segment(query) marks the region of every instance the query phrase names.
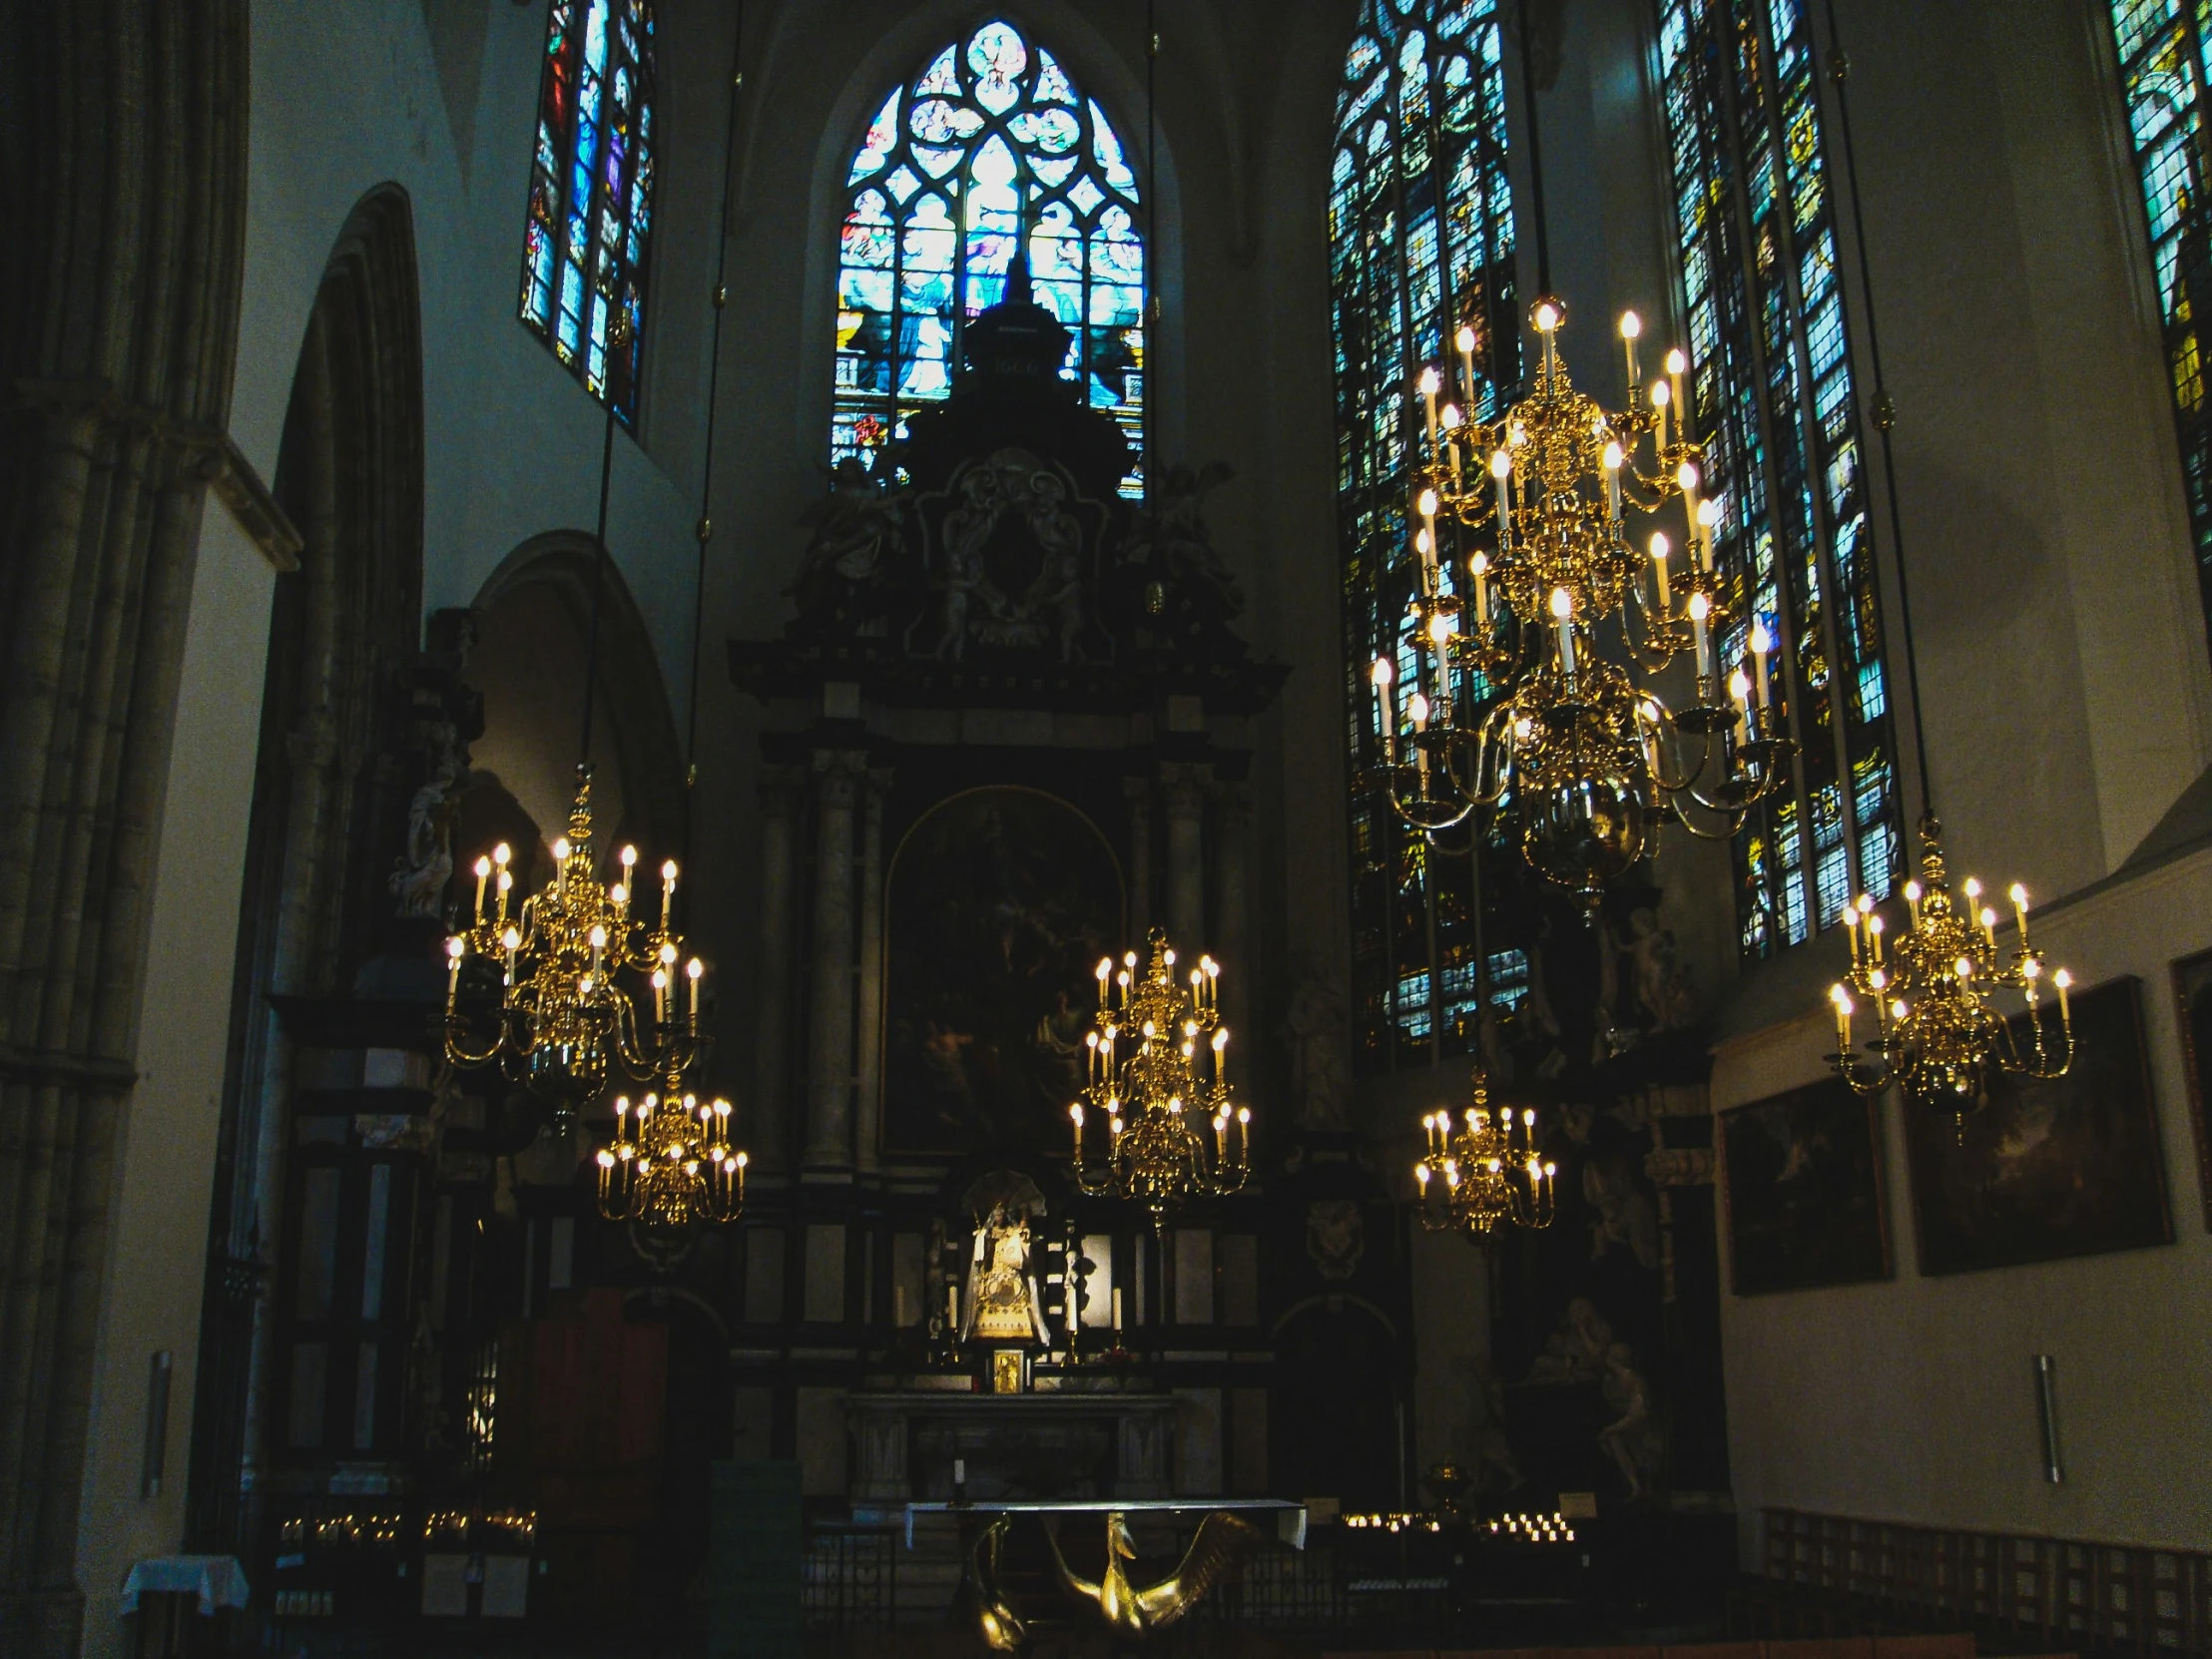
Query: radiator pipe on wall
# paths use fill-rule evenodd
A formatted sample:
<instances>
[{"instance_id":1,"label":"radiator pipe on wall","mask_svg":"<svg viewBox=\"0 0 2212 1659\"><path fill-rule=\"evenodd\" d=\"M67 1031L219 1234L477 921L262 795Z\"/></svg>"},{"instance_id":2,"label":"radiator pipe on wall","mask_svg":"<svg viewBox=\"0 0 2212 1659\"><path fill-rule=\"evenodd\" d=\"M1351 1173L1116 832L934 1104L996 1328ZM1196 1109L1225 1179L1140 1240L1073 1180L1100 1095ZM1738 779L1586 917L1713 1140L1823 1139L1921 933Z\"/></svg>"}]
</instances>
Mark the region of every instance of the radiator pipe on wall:
<instances>
[{"instance_id":1,"label":"radiator pipe on wall","mask_svg":"<svg viewBox=\"0 0 2212 1659\"><path fill-rule=\"evenodd\" d=\"M2033 1358L2039 1420L2042 1440L2045 1478L2052 1484L2062 1483L2064 1477L2058 1432L2055 1393L2055 1360L2051 1354L2037 1354Z\"/></svg>"}]
</instances>

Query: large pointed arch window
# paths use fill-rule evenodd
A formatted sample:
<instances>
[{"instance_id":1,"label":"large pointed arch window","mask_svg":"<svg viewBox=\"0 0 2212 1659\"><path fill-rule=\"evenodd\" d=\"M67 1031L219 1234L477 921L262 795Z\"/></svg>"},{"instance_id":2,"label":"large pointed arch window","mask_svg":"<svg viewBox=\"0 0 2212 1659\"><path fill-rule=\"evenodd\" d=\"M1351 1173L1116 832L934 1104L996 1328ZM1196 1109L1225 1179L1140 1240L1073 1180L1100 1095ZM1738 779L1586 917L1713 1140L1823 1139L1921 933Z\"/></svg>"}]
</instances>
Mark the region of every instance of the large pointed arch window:
<instances>
[{"instance_id":1,"label":"large pointed arch window","mask_svg":"<svg viewBox=\"0 0 2212 1659\"><path fill-rule=\"evenodd\" d=\"M550 0L528 209L520 300L520 317L584 386L628 424L636 422L654 187L654 17L650 0Z\"/></svg>"},{"instance_id":2,"label":"large pointed arch window","mask_svg":"<svg viewBox=\"0 0 2212 1659\"><path fill-rule=\"evenodd\" d=\"M1800 0L1658 0L1660 87L1669 134L1697 433L1706 442L1706 480L1727 511L1714 550L1732 620L1721 657L1741 661L1753 617L1764 618L1782 643L1780 701L1799 749L1796 781L1755 812L1735 840L1739 935L1743 956L1757 959L1835 925L1852 893L1887 894L1898 874L1900 811L1863 443L1838 259L1811 20Z\"/></svg>"},{"instance_id":3,"label":"large pointed arch window","mask_svg":"<svg viewBox=\"0 0 2212 1659\"><path fill-rule=\"evenodd\" d=\"M1074 336L1061 374L1081 387L1088 403L1118 422L1136 454L1144 453L1145 248L1139 225L1139 183L1124 144L1098 102L1079 87L1059 57L1000 19L944 47L883 100L849 165L839 253L831 455L869 463L916 409L949 395L966 323L1002 296L1016 252L1025 247L1036 296ZM1141 496L1141 478L1133 472L1122 493Z\"/></svg>"},{"instance_id":4,"label":"large pointed arch window","mask_svg":"<svg viewBox=\"0 0 2212 1659\"><path fill-rule=\"evenodd\" d=\"M1395 652L1411 579L1406 522L1417 400L1407 395L1422 364L1456 359L1452 336L1463 322L1476 331L1481 418L1497 416L1501 388L1517 382L1519 334L1498 8L1494 0L1365 0L1339 92L1330 210L1339 450L1338 499L1351 755L1356 1061L1364 1073L1425 1064L1473 1046L1484 977L1500 1000L1525 976L1525 958L1503 947L1510 930L1483 926L1496 883L1480 883L1469 848L1435 844L1399 823L1381 784L1382 741L1366 668L1381 652Z\"/></svg>"}]
</instances>

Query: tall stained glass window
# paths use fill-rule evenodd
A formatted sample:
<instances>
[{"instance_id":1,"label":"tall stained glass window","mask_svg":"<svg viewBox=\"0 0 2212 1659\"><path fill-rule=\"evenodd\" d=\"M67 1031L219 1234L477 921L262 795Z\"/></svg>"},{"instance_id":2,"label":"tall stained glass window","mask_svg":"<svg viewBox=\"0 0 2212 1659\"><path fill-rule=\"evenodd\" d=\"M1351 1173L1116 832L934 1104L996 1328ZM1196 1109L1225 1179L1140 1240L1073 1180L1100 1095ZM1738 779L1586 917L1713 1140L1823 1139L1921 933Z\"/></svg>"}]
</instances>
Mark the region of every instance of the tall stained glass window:
<instances>
[{"instance_id":1,"label":"tall stained glass window","mask_svg":"<svg viewBox=\"0 0 2212 1659\"><path fill-rule=\"evenodd\" d=\"M526 232L519 314L589 391L630 425L636 416L654 189L654 18L649 0L550 0ZM619 311L628 317L627 340L612 350L612 319Z\"/></svg>"},{"instance_id":2,"label":"tall stained glass window","mask_svg":"<svg viewBox=\"0 0 2212 1659\"><path fill-rule=\"evenodd\" d=\"M2111 0L2111 17L2133 152L2143 192L2150 249L2159 296L2192 533L2206 610L2212 617L2212 408L2208 408L2204 335L2198 309L2212 303L2212 196L2208 196L2203 118L2208 77L2212 77L2212 0Z\"/></svg>"},{"instance_id":3,"label":"tall stained glass window","mask_svg":"<svg viewBox=\"0 0 2212 1659\"><path fill-rule=\"evenodd\" d=\"M1698 433L1707 444L1707 483L1727 512L1715 549L1731 618L1722 660L1742 660L1752 619L1762 617L1783 645L1780 700L1800 749L1794 786L1758 809L1736 839L1739 938L1746 959L1764 956L1835 924L1852 892L1887 893L1898 873L1900 813L1861 425L1847 335L1810 23L1800 0L1658 0L1659 70L1669 136Z\"/></svg>"},{"instance_id":4,"label":"tall stained glass window","mask_svg":"<svg viewBox=\"0 0 2212 1659\"><path fill-rule=\"evenodd\" d=\"M1135 452L1143 452L1145 248L1138 224L1139 184L1123 142L1097 101L1083 94L1059 58L1006 21L990 21L935 54L911 80L888 93L850 162L840 242L831 453L869 460L915 409L948 396L966 322L1001 298L1016 251L1025 247L1036 296L1074 336L1061 375L1081 387L1089 403L1118 422ZM1133 471L1122 493L1141 496L1141 475Z\"/></svg>"},{"instance_id":5,"label":"tall stained glass window","mask_svg":"<svg viewBox=\"0 0 2212 1659\"><path fill-rule=\"evenodd\" d=\"M1463 322L1477 333L1477 416L1495 417L1501 387L1517 382L1519 332L1497 0L1365 0L1338 96L1330 219L1338 425L1338 507L1351 765L1356 1064L1365 1072L1424 1065L1474 1044L1485 933L1470 847L1437 843L1407 830L1392 812L1381 774L1380 715L1366 675L1378 655L1395 654L1413 578L1406 528L1417 411L1412 382L1424 364L1456 361L1451 338ZM1410 684L1410 658L1398 670Z\"/></svg>"}]
</instances>

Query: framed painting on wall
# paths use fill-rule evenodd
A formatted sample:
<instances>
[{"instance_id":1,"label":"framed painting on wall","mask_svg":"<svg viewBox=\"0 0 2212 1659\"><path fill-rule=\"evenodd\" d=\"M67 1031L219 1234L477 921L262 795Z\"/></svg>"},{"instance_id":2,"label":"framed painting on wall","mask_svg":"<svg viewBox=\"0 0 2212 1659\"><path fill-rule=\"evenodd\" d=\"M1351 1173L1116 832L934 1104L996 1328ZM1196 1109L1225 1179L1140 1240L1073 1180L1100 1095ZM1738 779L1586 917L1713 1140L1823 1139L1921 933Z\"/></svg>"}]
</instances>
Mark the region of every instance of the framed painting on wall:
<instances>
[{"instance_id":1,"label":"framed painting on wall","mask_svg":"<svg viewBox=\"0 0 2212 1659\"><path fill-rule=\"evenodd\" d=\"M1738 1297L1885 1280L1894 1273L1884 1191L1878 1101L1857 1095L1840 1079L1830 1079L1720 1113L1721 1169L1728 1221L1731 1287Z\"/></svg>"},{"instance_id":2,"label":"framed painting on wall","mask_svg":"<svg viewBox=\"0 0 2212 1659\"><path fill-rule=\"evenodd\" d=\"M2207 1229L2212 1231L2212 1118L2207 1109L2207 1088L2212 1085L2212 950L2175 961L2172 968L2193 1133L2198 1160L2200 1193Z\"/></svg>"},{"instance_id":3,"label":"framed painting on wall","mask_svg":"<svg viewBox=\"0 0 2212 1659\"><path fill-rule=\"evenodd\" d=\"M2125 976L2072 997L2075 1057L2065 1076L2037 1082L1995 1071L1988 1080L1986 1105L1957 1117L1940 1103L1906 1102L1907 1138L1923 1274L1933 1276L2169 1244L2173 1237L2141 1018L2140 980Z\"/></svg>"}]
</instances>

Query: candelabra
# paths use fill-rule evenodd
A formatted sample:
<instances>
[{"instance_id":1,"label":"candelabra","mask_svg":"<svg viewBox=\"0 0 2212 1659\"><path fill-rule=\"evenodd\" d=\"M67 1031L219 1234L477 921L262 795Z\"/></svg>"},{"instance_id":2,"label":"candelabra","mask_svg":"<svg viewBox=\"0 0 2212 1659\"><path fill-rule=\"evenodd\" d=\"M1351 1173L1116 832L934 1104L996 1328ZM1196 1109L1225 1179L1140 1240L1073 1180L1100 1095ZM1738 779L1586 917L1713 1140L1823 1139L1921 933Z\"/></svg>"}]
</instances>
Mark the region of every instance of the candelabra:
<instances>
[{"instance_id":1,"label":"candelabra","mask_svg":"<svg viewBox=\"0 0 2212 1659\"><path fill-rule=\"evenodd\" d=\"M597 1153L599 1211L607 1219L675 1229L686 1229L696 1221L726 1224L743 1213L748 1155L729 1145L731 1102L720 1098L703 1104L691 1093L677 1094L673 1078L666 1097L647 1092L633 1114L628 1097L617 1097L615 1140Z\"/></svg>"},{"instance_id":2,"label":"candelabra","mask_svg":"<svg viewBox=\"0 0 2212 1659\"><path fill-rule=\"evenodd\" d=\"M2037 1080L2061 1076L2070 1068L2074 1047L2068 998L2071 976L2062 966L2047 976L2055 992L2056 1020L2052 1025L2043 1006L2044 956L2028 941L2028 893L2017 883L2008 889L2019 939L2008 963L1999 956L1995 935L1997 911L1983 902L1980 882L1968 877L1954 900L1946 876L1939 824L1932 815L1921 820L1921 878L1905 883L1908 928L1886 946L1886 919L1864 893L1845 909L1853 956L1850 974L1830 990L1839 1044L1829 1063L1856 1091L1872 1094L1898 1082L1916 1100L1957 1097L1959 1114L1986 1101L1986 1071L1994 1067ZM1854 1020L1860 1000L1872 1003L1877 1034L1864 1045L1874 1060L1861 1060L1854 1038ZM2025 1012L2010 1021L1994 1009L1991 993L2000 987L2020 992Z\"/></svg>"},{"instance_id":3,"label":"candelabra","mask_svg":"<svg viewBox=\"0 0 2212 1659\"><path fill-rule=\"evenodd\" d=\"M1446 828L1513 793L1521 811L1521 850L1535 869L1596 905L1603 882L1631 868L1667 814L1704 838L1725 838L1785 774L1795 746L1781 732L1768 690L1772 635L1755 620L1746 666L1720 662L1726 612L1712 558L1720 502L1700 495L1701 447L1690 438L1679 350L1639 407L1638 318L1621 319L1632 404L1616 413L1575 390L1556 350L1565 307L1545 296L1530 311L1542 350L1531 393L1490 425L1437 405L1443 382L1432 365L1417 380L1426 437L1412 475L1416 589L1391 647L1373 664L1387 788L1396 814L1424 832ZM1678 572L1670 536L1653 527L1643 554L1632 545L1626 514L1655 515L1680 496L1688 530ZM1672 711L1647 680L1686 651L1695 656L1694 702ZM1469 405L1476 395L1472 329L1455 336ZM1625 662L1601 652L1600 626L1614 623ZM1400 745L1400 701L1411 734ZM1398 685L1401 652L1412 666Z\"/></svg>"},{"instance_id":4,"label":"candelabra","mask_svg":"<svg viewBox=\"0 0 2212 1659\"><path fill-rule=\"evenodd\" d=\"M1159 1230L1171 1208L1190 1198L1228 1195L1244 1187L1250 1168L1250 1109L1236 1104L1226 1077L1227 1028L1218 1023L1219 963L1203 956L1184 982L1176 977L1177 954L1158 928L1149 934L1149 961L1128 951L1118 968L1111 958L1101 959L1096 971L1099 1003L1093 1030L1086 1034L1087 1080L1081 1099L1072 1104L1073 1172L1081 1192L1131 1199L1148 1207ZM1086 1124L1092 1111L1106 1120L1108 1144L1105 1164L1086 1163ZM1196 1125L1210 1118L1212 1140Z\"/></svg>"},{"instance_id":5,"label":"candelabra","mask_svg":"<svg viewBox=\"0 0 2212 1659\"><path fill-rule=\"evenodd\" d=\"M683 961L683 939L671 929L670 914L678 872L674 860L663 863L659 921L650 927L632 912L637 851L629 845L620 850L621 878L603 885L594 868L589 767L580 767L567 836L554 841L555 875L544 889L514 905L510 848L503 843L475 864L476 889L472 924L449 937L445 1048L449 1061L470 1068L498 1063L508 1078L550 1098L561 1113L602 1091L616 1065L638 1082L662 1077L673 1094L708 1046L699 1029L699 1001L704 965L696 955ZM649 1020L616 980L623 971L647 976L653 1001ZM495 1007L482 1008L490 990L497 973ZM686 1006L679 1010L678 979L685 981Z\"/></svg>"},{"instance_id":6,"label":"candelabra","mask_svg":"<svg viewBox=\"0 0 2212 1659\"><path fill-rule=\"evenodd\" d=\"M1424 1153L1414 1166L1421 1222L1430 1231L1462 1230L1477 1242L1489 1239L1501 1224L1536 1230L1550 1226L1556 1214L1555 1164L1541 1158L1535 1143L1535 1111L1525 1108L1517 1118L1510 1107L1491 1109L1485 1075L1479 1067L1473 1072L1472 1103L1457 1126L1449 1111L1438 1111L1423 1117Z\"/></svg>"}]
</instances>

